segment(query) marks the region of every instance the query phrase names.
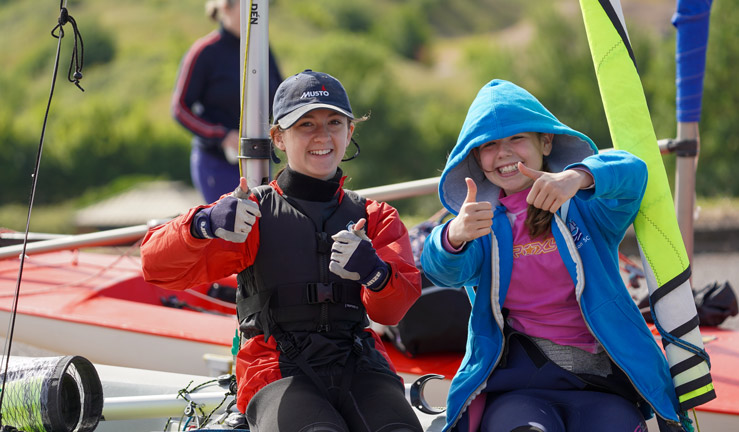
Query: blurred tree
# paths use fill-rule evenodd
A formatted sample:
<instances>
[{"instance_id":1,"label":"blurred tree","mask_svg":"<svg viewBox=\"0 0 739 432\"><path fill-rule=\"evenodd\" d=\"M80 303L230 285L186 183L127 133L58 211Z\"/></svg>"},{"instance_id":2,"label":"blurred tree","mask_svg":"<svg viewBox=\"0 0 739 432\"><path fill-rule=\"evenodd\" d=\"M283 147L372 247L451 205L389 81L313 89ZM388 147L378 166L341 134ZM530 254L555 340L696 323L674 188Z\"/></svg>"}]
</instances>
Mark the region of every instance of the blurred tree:
<instances>
[{"instance_id":1,"label":"blurred tree","mask_svg":"<svg viewBox=\"0 0 739 432\"><path fill-rule=\"evenodd\" d=\"M704 83L703 108L700 124L701 145L697 175L696 188L698 194L708 196L739 196L739 178L736 174L736 169L739 164L739 124L736 120L735 112L739 104L739 87L736 83L735 66L739 57L739 12L733 3L727 2L713 2Z\"/></svg>"},{"instance_id":2,"label":"blurred tree","mask_svg":"<svg viewBox=\"0 0 739 432\"><path fill-rule=\"evenodd\" d=\"M372 36L378 40L382 41L397 53L409 59L423 60L423 50L430 41L432 30L425 17L418 3L410 3L397 7L391 14L376 22L371 32Z\"/></svg>"},{"instance_id":3,"label":"blurred tree","mask_svg":"<svg viewBox=\"0 0 739 432\"><path fill-rule=\"evenodd\" d=\"M611 145L581 19L564 1L436 0L313 0L274 0L270 7L270 38L284 76L309 68L329 72L345 83L357 115L371 112L371 119L356 130L363 155L346 165L354 189L439 175L476 91L491 78L506 78L528 88L564 122L589 134L602 149ZM193 40L213 26L203 16L203 0L118 2L103 0L95 2L70 2L70 10L80 26L86 47L83 93L65 82L71 41L64 41L58 82L43 155L38 202L59 202L128 176L156 176L189 182L187 137L169 115L169 100L181 55ZM1 203L26 201L36 155L56 41L49 34L59 12L55 4L41 10L35 2L0 0L0 19L6 51L0 75L0 159ZM702 144L697 187L698 195L739 195L739 181L732 171L739 158L739 125L730 114L739 103L739 87L734 85L733 64L739 55L738 12L727 3L715 2L712 15L701 127ZM658 138L675 136L674 33L640 27L625 16ZM673 159L665 157L668 173Z\"/></svg>"},{"instance_id":4,"label":"blurred tree","mask_svg":"<svg viewBox=\"0 0 739 432\"><path fill-rule=\"evenodd\" d=\"M104 64L113 60L116 54L115 40L108 30L104 29L97 21L92 20L85 22L84 33L84 64L87 68L97 64Z\"/></svg>"}]
</instances>

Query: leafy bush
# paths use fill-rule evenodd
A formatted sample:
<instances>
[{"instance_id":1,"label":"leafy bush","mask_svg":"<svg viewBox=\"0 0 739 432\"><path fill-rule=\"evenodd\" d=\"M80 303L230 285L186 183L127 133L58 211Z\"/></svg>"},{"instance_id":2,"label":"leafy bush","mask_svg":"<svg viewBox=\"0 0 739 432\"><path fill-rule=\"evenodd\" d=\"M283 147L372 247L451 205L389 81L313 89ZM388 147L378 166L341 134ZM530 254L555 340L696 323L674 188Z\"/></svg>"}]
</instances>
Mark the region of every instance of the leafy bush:
<instances>
[{"instance_id":1,"label":"leafy bush","mask_svg":"<svg viewBox=\"0 0 739 432\"><path fill-rule=\"evenodd\" d=\"M330 72L346 85L356 114L371 112L371 119L357 128L356 137L363 150L360 158L344 165L355 189L439 175L476 91L491 78L506 78L529 89L565 123L588 134L602 149L611 145L581 19L561 11L562 2L538 0L503 2L496 0L406 0L402 2L387 0L276 0L270 6L271 43L284 76L309 68ZM189 134L170 117L169 102L179 61L189 45L215 27L203 15L202 0L117 2L102 0L95 2L69 2L70 11L77 20L85 42L84 94L65 81L71 39L64 42L60 73L48 126L37 199L41 203L62 201L125 178L159 177L189 182ZM42 10L34 2L0 1L0 23L7 38L5 62L0 74L0 159L1 203L27 201L48 91L55 44L49 33L59 12L54 4ZM739 89L734 84L732 61L739 56L735 25L739 17L735 9L720 2L714 4L706 76L697 189L699 195L739 195L739 179L732 173L739 154L739 128L729 115L739 103ZM674 136L674 33L659 33L631 25L629 30L658 138ZM409 211L439 205L436 196L397 204ZM665 157L669 174L675 158Z\"/></svg>"},{"instance_id":2,"label":"leafy bush","mask_svg":"<svg viewBox=\"0 0 739 432\"><path fill-rule=\"evenodd\" d=\"M422 58L422 50L430 40L432 31L422 12L421 12L417 6L411 4L397 7L394 13L376 22L374 27L371 32L377 40L381 40L394 51L404 57L418 60Z\"/></svg>"},{"instance_id":3,"label":"leafy bush","mask_svg":"<svg viewBox=\"0 0 739 432\"><path fill-rule=\"evenodd\" d=\"M115 41L113 36L95 21L85 22L85 26L79 30L83 34L84 52L84 67L90 67L97 64L104 64L113 60L116 53Z\"/></svg>"}]
</instances>

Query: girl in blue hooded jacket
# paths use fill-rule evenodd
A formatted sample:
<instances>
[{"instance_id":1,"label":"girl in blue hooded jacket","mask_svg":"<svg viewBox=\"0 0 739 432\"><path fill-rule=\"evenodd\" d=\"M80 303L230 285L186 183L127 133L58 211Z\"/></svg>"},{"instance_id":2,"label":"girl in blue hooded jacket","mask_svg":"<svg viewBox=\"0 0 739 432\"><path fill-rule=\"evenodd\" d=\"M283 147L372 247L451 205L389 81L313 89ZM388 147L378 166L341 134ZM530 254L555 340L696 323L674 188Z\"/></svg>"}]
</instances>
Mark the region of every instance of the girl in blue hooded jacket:
<instances>
[{"instance_id":1,"label":"girl in blue hooded jacket","mask_svg":"<svg viewBox=\"0 0 739 432\"><path fill-rule=\"evenodd\" d=\"M635 432L647 430L645 420L656 412L662 430L681 430L678 404L667 362L621 279L618 264L618 245L638 212L647 181L647 165L627 152L611 151L600 154L589 137L564 125L527 91L507 81L493 80L481 89L470 108L457 143L449 157L440 180L439 194L442 204L457 217L436 228L425 242L421 263L427 275L437 286L467 286L472 304L466 353L448 393L446 430L495 432L524 431L580 431Z\"/></svg>"}]
</instances>

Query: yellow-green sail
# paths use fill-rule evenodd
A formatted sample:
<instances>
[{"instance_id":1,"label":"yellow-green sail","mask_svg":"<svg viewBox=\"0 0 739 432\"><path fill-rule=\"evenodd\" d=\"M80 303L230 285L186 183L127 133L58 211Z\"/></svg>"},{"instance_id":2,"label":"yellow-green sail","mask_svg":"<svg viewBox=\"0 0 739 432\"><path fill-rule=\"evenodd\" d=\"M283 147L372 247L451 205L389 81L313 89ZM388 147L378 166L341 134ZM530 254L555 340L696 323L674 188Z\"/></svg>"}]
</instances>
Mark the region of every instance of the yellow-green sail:
<instances>
[{"instance_id":1,"label":"yellow-green sail","mask_svg":"<svg viewBox=\"0 0 739 432\"><path fill-rule=\"evenodd\" d=\"M642 256L651 302L664 339L667 358L681 409L686 410L716 398L698 326L697 313L690 283L690 263L678 226L670 189L648 109L644 93L632 53L618 0L581 0L580 4L601 95L614 147L628 151L644 160L649 168L647 189L634 227Z\"/></svg>"}]
</instances>

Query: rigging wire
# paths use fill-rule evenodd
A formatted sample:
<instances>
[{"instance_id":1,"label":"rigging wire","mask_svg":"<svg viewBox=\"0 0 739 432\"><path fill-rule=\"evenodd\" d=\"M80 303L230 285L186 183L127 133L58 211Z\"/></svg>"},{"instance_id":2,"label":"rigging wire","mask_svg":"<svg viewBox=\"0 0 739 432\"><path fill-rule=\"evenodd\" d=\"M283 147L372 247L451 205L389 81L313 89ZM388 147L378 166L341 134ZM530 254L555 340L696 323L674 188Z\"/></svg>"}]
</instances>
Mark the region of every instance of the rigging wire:
<instances>
[{"instance_id":1,"label":"rigging wire","mask_svg":"<svg viewBox=\"0 0 739 432\"><path fill-rule=\"evenodd\" d=\"M12 304L6 339L3 350L3 366L2 383L0 387L0 425L2 425L2 409L6 378L8 374L8 370L19 297L20 288L25 260L29 233L31 215L36 191L45 134L58 71L62 40L64 34L63 26L71 22L74 34L74 42L68 75L68 81L76 85L80 90L84 91L79 82L82 78L82 69L84 62L84 45L75 19L69 13L66 7L66 0L60 0L60 14L57 20L57 24L51 31L51 35L58 40L55 56L50 91L45 112L32 180L32 184L27 215L22 251L20 255L20 263L13 302Z\"/></svg>"},{"instance_id":2,"label":"rigging wire","mask_svg":"<svg viewBox=\"0 0 739 432\"><path fill-rule=\"evenodd\" d=\"M244 118L244 107L246 95L246 88L248 68L248 58L251 29L251 19L246 19L244 59L242 67L241 76L242 81L241 85L240 100L241 105L238 135L239 140L238 153L241 157L244 153L242 145L243 134L246 132L243 130ZM239 173L240 177L244 177L246 174L244 173L241 161L239 159ZM251 11L253 7L253 2L250 0L248 10ZM244 11L239 12L242 14L242 21L244 21L243 17Z\"/></svg>"}]
</instances>

